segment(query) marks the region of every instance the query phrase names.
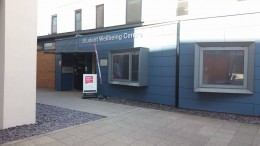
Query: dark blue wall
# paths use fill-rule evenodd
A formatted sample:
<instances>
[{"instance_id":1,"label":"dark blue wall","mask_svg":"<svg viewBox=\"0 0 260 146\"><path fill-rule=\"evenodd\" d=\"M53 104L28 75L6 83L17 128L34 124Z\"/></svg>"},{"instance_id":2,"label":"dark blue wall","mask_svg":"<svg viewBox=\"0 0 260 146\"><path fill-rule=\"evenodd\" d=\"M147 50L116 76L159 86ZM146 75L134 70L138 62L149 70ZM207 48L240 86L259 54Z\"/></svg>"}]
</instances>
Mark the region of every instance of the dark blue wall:
<instances>
[{"instance_id":1,"label":"dark blue wall","mask_svg":"<svg viewBox=\"0 0 260 146\"><path fill-rule=\"evenodd\" d=\"M254 76L255 74L254 87L254 95L236 94L212 93L198 93L194 92L194 87L193 89L194 81L194 61L195 43L180 43L180 82L179 86L180 86L179 90L180 96L179 94L180 99L179 106L182 108L187 108L192 109L212 111L232 113L241 114L251 115L255 115L259 116L260 114L260 62L260 43L256 43L255 54L255 71Z\"/></svg>"},{"instance_id":2,"label":"dark blue wall","mask_svg":"<svg viewBox=\"0 0 260 146\"><path fill-rule=\"evenodd\" d=\"M87 38L95 38L100 36L113 35L118 35L126 33L130 34L132 33L139 34L143 35L139 38L134 38L101 42L96 42L98 51L99 59L108 59L108 53L110 50L123 49L127 49L135 47L144 47L149 48L149 75L148 79L149 85L145 87L134 87L130 86L116 85L108 84L108 67L101 67L101 71L103 79L103 94L113 97L125 98L142 101L171 105L175 105L175 87L176 47L176 24L167 24L150 27L144 27L137 29L130 29L92 35L82 36L82 37L59 40L56 43L56 50L59 52L94 52L94 43L82 43L82 39ZM58 78L56 81L56 90L60 90L60 83ZM59 74L55 77L59 78ZM61 59L58 56L57 59ZM58 66L56 69L59 70Z\"/></svg>"},{"instance_id":3,"label":"dark blue wall","mask_svg":"<svg viewBox=\"0 0 260 146\"><path fill-rule=\"evenodd\" d=\"M149 48L149 68L148 74L149 82L147 87L137 87L118 85L108 84L108 67L101 67L101 69L103 80L103 94L113 97L126 98L134 100L171 105L175 105L176 51L176 28L176 24L163 24L149 27L143 27L136 29L130 29L84 36L76 38L77 37L57 41L56 46L57 51L70 53L77 52L94 52L94 43L96 43L99 55L99 59L108 59L108 53L110 50L125 49L136 47L144 47ZM256 42L255 54L254 87L254 92L252 95L240 94L212 93L200 93L194 92L194 60L196 36L208 42L208 33L212 31L220 36L217 35L215 41L219 40L223 41L224 36L222 36L224 29L218 30L213 29L205 30L203 33L195 28L191 27L194 32L193 32L188 29L186 32L180 34L193 41L180 41L179 86L179 107L182 108L232 113L250 115L260 115L260 43ZM96 42L82 43L82 39L97 38L100 36L113 35L119 35L125 33L133 33L142 34L142 38L134 39L135 38L100 42ZM56 90L61 90L63 78L61 76L60 68L57 62L61 59L61 55L56 55Z\"/></svg>"},{"instance_id":4,"label":"dark blue wall","mask_svg":"<svg viewBox=\"0 0 260 146\"><path fill-rule=\"evenodd\" d=\"M56 54L55 57L56 61L55 62L55 89L59 91L61 91L61 67L59 63L62 59L61 58L62 56L58 54Z\"/></svg>"}]
</instances>

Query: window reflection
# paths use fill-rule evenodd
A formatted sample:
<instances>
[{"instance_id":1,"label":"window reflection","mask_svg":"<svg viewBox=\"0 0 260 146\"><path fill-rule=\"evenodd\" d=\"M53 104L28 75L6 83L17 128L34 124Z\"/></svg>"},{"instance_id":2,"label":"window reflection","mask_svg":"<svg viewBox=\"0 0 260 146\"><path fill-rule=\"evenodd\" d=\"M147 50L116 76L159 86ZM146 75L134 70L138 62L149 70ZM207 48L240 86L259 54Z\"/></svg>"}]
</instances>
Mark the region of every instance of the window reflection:
<instances>
[{"instance_id":1,"label":"window reflection","mask_svg":"<svg viewBox=\"0 0 260 146\"><path fill-rule=\"evenodd\" d=\"M127 54L121 54L117 55L113 55L113 79L123 79L128 80L129 78L129 55Z\"/></svg>"},{"instance_id":2,"label":"window reflection","mask_svg":"<svg viewBox=\"0 0 260 146\"><path fill-rule=\"evenodd\" d=\"M244 83L244 51L242 50L204 50L203 53L203 79L202 83L204 84L225 85L243 85Z\"/></svg>"}]
</instances>

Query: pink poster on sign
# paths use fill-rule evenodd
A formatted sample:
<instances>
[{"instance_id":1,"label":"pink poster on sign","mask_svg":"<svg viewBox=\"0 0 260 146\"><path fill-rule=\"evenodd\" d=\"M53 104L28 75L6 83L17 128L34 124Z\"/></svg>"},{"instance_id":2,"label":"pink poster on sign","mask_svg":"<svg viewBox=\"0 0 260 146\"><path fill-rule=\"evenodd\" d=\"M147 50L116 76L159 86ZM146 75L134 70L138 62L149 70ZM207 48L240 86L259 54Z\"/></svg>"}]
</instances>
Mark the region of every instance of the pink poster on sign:
<instances>
[{"instance_id":1,"label":"pink poster on sign","mask_svg":"<svg viewBox=\"0 0 260 146\"><path fill-rule=\"evenodd\" d=\"M85 84L92 83L93 83L93 76L85 76Z\"/></svg>"}]
</instances>

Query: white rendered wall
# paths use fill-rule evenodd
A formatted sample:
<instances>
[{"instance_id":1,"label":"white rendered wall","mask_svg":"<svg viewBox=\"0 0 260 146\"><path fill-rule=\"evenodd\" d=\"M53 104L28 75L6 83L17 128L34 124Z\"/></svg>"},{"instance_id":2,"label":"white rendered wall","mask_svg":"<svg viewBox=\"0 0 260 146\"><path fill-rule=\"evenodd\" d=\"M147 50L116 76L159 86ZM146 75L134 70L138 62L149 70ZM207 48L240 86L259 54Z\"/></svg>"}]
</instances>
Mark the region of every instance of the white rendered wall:
<instances>
[{"instance_id":1,"label":"white rendered wall","mask_svg":"<svg viewBox=\"0 0 260 146\"><path fill-rule=\"evenodd\" d=\"M191 19L209 17L221 16L230 15L234 15L239 14L250 13L259 12L259 8L258 6L259 0L213 0L188 0L188 16L184 16L184 19Z\"/></svg>"},{"instance_id":2,"label":"white rendered wall","mask_svg":"<svg viewBox=\"0 0 260 146\"><path fill-rule=\"evenodd\" d=\"M4 47L5 37L4 29L5 24L4 17L5 13L4 9L5 10L4 4L4 0L0 0L0 129L2 129L3 121L3 109L4 109L3 105L4 89L4 65L5 55L4 57L5 52L4 48L6 47Z\"/></svg>"},{"instance_id":3,"label":"white rendered wall","mask_svg":"<svg viewBox=\"0 0 260 146\"><path fill-rule=\"evenodd\" d=\"M122 25L126 24L126 0L38 0L38 30L37 35L40 36L51 34L51 16L57 14L57 23L58 27L57 32L60 33L71 32L75 30L75 24L74 20L75 10L82 9L82 30L96 29L96 6L104 3L104 27L108 27L113 26ZM160 2L156 1L146 0L142 0L142 20L145 24L150 23L154 23L163 22L167 21L174 20L176 13L176 0L160 0Z\"/></svg>"},{"instance_id":4,"label":"white rendered wall","mask_svg":"<svg viewBox=\"0 0 260 146\"><path fill-rule=\"evenodd\" d=\"M1 106L0 113L0 118L1 122L0 129L12 127L20 125L35 123L36 115L36 65L37 31L37 1L33 0L1 0L1 12L0 16L1 20L0 31L0 56L1 60L0 65L0 77L1 81L0 86L0 108ZM2 13L4 7L4 17ZM4 39L4 43L2 43Z\"/></svg>"},{"instance_id":5,"label":"white rendered wall","mask_svg":"<svg viewBox=\"0 0 260 146\"><path fill-rule=\"evenodd\" d=\"M38 30L37 35L40 36L51 34L51 16L57 13L58 19L57 18L58 26L57 32L59 33L71 32L75 30L74 18L75 10L82 9L82 30L95 29L96 27L96 5L104 4L104 27L123 25L126 23L126 0L38 0L38 14ZM258 0L246 0L242 1L234 0L188 0L188 15L184 16L176 17L177 0L162 0L158 1L152 0L142 0L142 23L147 24L165 22L176 20L189 19L208 17L242 14L245 13L253 13L259 11L258 4Z\"/></svg>"},{"instance_id":6,"label":"white rendered wall","mask_svg":"<svg viewBox=\"0 0 260 146\"><path fill-rule=\"evenodd\" d=\"M260 15L259 13L257 14L251 14L234 16L224 17L220 17L208 19L202 19L186 21L182 21L180 26L181 34L180 38L181 42L221 42L244 41L259 41L260 35L260 22Z\"/></svg>"}]
</instances>

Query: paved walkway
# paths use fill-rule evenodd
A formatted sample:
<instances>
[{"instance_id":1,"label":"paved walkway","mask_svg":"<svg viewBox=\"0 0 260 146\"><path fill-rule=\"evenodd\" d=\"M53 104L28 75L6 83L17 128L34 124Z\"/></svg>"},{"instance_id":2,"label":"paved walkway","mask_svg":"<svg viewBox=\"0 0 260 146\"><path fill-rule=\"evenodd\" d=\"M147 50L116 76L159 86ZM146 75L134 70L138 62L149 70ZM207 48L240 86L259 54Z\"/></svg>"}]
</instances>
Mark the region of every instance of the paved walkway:
<instances>
[{"instance_id":1,"label":"paved walkway","mask_svg":"<svg viewBox=\"0 0 260 146\"><path fill-rule=\"evenodd\" d=\"M171 112L155 110L123 105L83 99L81 99L81 93L77 92L58 92L47 90L38 90L37 95L37 102L52 105L103 115L108 117L107 118L77 126L67 128L38 136L17 141L4 145L13 146L100 146L126 146L130 145L135 146L148 146L152 145L163 146L216 146L223 146L227 145L232 146L241 146L260 145L260 132L259 125L254 125L239 123L200 117Z\"/></svg>"}]
</instances>

